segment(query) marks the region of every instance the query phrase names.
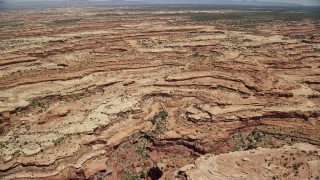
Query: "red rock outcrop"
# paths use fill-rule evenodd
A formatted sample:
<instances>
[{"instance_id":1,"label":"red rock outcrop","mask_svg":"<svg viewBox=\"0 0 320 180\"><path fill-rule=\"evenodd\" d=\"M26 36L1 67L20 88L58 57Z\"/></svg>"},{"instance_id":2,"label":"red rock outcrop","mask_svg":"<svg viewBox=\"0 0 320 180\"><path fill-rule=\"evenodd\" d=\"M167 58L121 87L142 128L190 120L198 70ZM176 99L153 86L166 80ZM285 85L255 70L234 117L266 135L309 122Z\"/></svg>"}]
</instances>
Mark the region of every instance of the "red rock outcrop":
<instances>
[{"instance_id":1,"label":"red rock outcrop","mask_svg":"<svg viewBox=\"0 0 320 180\"><path fill-rule=\"evenodd\" d=\"M152 176L160 176L164 179L173 179L177 170L186 165L194 163L195 159L206 154L216 154L213 159L235 158L225 163L247 163L247 155L251 163L249 172L259 177L267 177L265 170L254 172L256 154L250 154L251 150L265 156L267 152L281 153L285 150L296 153L291 147L281 147L288 144L303 143L313 147L320 145L320 85L319 63L320 57L318 46L319 29L312 27L320 21L297 22L293 27L290 23L275 21L276 26L259 25L269 32L257 33L241 30L231 30L216 22L194 22L187 15L201 11L188 10L164 12L160 9L151 13L148 9L137 10L100 8L68 9L61 9L0 11L1 20L9 25L0 28L0 179L117 179L135 177L143 179ZM320 156L303 154L298 158L305 168L298 172L296 177L307 178L313 176ZM295 34L307 33L308 37L304 41L297 39ZM227 10L208 10L203 13L231 13ZM186 171L188 177L198 173L196 170ZM18 29L13 22L22 22ZM296 178L290 173L288 177Z\"/></svg>"}]
</instances>

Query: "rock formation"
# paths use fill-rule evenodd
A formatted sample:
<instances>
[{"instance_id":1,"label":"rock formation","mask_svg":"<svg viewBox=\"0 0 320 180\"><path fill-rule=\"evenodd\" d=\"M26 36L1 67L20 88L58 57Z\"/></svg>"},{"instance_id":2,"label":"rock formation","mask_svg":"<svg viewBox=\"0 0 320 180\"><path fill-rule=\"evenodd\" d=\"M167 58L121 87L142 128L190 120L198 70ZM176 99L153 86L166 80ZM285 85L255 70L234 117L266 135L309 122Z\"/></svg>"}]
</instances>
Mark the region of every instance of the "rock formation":
<instances>
[{"instance_id":1,"label":"rock formation","mask_svg":"<svg viewBox=\"0 0 320 180\"><path fill-rule=\"evenodd\" d=\"M314 178L319 175L317 168L319 164L320 126L320 85L319 20L261 22L255 30L236 27L225 22L199 22L191 19L190 15L200 13L233 13L237 10L167 10L161 9L68 8L64 9L34 9L1 11L0 52L0 179L107 179L154 178L171 179L175 177L194 179L200 175L207 178L245 178L251 175L258 178L284 178L300 179Z\"/></svg>"}]
</instances>

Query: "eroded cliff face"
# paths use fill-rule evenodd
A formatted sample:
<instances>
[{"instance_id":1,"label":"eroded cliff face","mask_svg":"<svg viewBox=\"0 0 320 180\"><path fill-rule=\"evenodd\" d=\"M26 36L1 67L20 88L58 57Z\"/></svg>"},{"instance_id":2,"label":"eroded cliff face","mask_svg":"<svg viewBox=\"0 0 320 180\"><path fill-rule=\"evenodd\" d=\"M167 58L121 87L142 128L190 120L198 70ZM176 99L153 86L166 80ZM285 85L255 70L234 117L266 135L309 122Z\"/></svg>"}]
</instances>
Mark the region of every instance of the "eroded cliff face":
<instances>
[{"instance_id":1,"label":"eroded cliff face","mask_svg":"<svg viewBox=\"0 0 320 180\"><path fill-rule=\"evenodd\" d=\"M319 39L319 21L283 22L276 21L269 24L259 24L259 34L241 29L233 29L220 24L191 21L187 16L174 11L164 16L162 11L111 10L90 8L85 9L65 9L8 11L0 12L1 18L6 25L0 29L0 109L1 115L0 133L0 178L7 179L104 179L152 178L173 179L177 171L180 178L194 179L200 174L208 178L246 178L250 173L259 178L279 177L285 173L292 179L316 177L319 158L320 132ZM296 163L300 163L299 172L278 168L286 162L292 167ZM307 147L313 150L312 154L300 152ZM206 13L231 13L227 11L210 11ZM301 34L306 35L304 41L295 37ZM225 172L223 168L231 165L235 166ZM195 164L179 170L184 165L193 164L196 159ZM290 159L284 162L278 155ZM203 167L212 163L218 166L213 166ZM261 164L262 169L255 165Z\"/></svg>"}]
</instances>

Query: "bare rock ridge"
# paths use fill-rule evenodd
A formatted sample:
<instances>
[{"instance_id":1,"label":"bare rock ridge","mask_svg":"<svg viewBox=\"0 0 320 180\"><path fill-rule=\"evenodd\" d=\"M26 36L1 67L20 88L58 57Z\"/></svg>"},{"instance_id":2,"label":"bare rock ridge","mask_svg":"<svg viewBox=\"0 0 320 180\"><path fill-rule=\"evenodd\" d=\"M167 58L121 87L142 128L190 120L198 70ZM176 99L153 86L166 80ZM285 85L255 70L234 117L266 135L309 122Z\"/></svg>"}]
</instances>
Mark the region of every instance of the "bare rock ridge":
<instances>
[{"instance_id":1,"label":"bare rock ridge","mask_svg":"<svg viewBox=\"0 0 320 180\"><path fill-rule=\"evenodd\" d=\"M240 152L231 152L226 154L216 155L206 155L199 158L194 163L181 168L176 174L176 179L212 179L216 180L231 179L273 179L277 178L294 179L302 179L307 176L317 178L320 174L320 168L319 170L320 161L318 157L320 150L318 147L307 144L296 144L292 146L287 146L277 149L272 149L260 148L253 150Z\"/></svg>"},{"instance_id":2,"label":"bare rock ridge","mask_svg":"<svg viewBox=\"0 0 320 180\"><path fill-rule=\"evenodd\" d=\"M279 20L272 10L194 9L166 9L158 7L104 8L65 8L0 11L0 179L175 179L196 179L201 176L210 179L245 179L250 176L260 179L314 179L319 177L320 115L320 34L317 13L303 11L305 19ZM252 13L263 18L244 24L243 19L215 19L221 16L234 18L233 13ZM282 16L295 17L290 10Z\"/></svg>"}]
</instances>

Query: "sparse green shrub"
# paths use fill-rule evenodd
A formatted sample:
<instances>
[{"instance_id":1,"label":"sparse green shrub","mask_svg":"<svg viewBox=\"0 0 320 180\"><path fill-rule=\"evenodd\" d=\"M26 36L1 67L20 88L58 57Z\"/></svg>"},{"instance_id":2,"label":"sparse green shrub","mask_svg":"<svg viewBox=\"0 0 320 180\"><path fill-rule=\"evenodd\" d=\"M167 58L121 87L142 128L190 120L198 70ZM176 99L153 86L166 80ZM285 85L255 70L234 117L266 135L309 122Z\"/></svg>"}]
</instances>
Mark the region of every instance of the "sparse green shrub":
<instances>
[{"instance_id":1,"label":"sparse green shrub","mask_svg":"<svg viewBox=\"0 0 320 180\"><path fill-rule=\"evenodd\" d=\"M136 173L133 167L130 167L128 168L123 171L122 171L121 175L121 179L124 180L141 180L145 178L145 176L144 172L138 173Z\"/></svg>"},{"instance_id":2,"label":"sparse green shrub","mask_svg":"<svg viewBox=\"0 0 320 180\"><path fill-rule=\"evenodd\" d=\"M294 163L296 164L292 164L294 165L292 166L295 171L299 171L298 170L302 165L302 163Z\"/></svg>"},{"instance_id":3,"label":"sparse green shrub","mask_svg":"<svg viewBox=\"0 0 320 180\"><path fill-rule=\"evenodd\" d=\"M165 121L168 115L168 113L166 111L162 110L151 119L151 123L156 126L156 129L153 131L152 132L156 134L162 132L164 129L166 121Z\"/></svg>"},{"instance_id":4,"label":"sparse green shrub","mask_svg":"<svg viewBox=\"0 0 320 180\"><path fill-rule=\"evenodd\" d=\"M154 126L156 123L157 123L159 119L161 120L165 120L167 118L168 114L167 112L162 110L162 111L159 112L159 113L155 115L151 121Z\"/></svg>"},{"instance_id":5,"label":"sparse green shrub","mask_svg":"<svg viewBox=\"0 0 320 180\"><path fill-rule=\"evenodd\" d=\"M143 159L146 159L146 146L148 142L147 140L143 142L142 146L140 146L137 148L137 152L139 156Z\"/></svg>"},{"instance_id":6,"label":"sparse green shrub","mask_svg":"<svg viewBox=\"0 0 320 180\"><path fill-rule=\"evenodd\" d=\"M259 132L257 132L257 129L255 129L252 131L252 135L255 141L257 142L261 142L265 137L265 135L263 133Z\"/></svg>"}]
</instances>

